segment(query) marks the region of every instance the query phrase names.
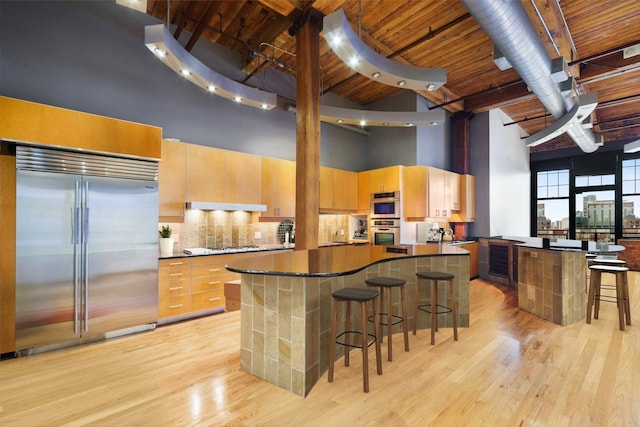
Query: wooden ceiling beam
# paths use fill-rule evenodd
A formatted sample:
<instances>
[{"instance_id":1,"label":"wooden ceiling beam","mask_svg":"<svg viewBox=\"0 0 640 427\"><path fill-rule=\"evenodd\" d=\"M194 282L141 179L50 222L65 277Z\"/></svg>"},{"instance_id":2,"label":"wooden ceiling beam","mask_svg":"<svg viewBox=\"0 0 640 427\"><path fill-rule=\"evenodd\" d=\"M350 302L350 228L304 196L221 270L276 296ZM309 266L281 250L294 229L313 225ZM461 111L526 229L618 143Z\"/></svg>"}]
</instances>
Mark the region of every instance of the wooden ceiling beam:
<instances>
[{"instance_id":1,"label":"wooden ceiling beam","mask_svg":"<svg viewBox=\"0 0 640 427\"><path fill-rule=\"evenodd\" d=\"M519 81L504 87L500 87L493 89L464 98L464 102L465 110L476 113L487 111L494 108L499 108L519 100L519 101L537 97L528 88L528 86L523 81Z\"/></svg>"},{"instance_id":2,"label":"wooden ceiling beam","mask_svg":"<svg viewBox=\"0 0 640 427\"><path fill-rule=\"evenodd\" d=\"M198 22L195 28L191 37L185 46L185 50L189 51L193 48L205 29L208 25L216 10L215 6L215 2L209 1L207 7L202 16Z\"/></svg>"}]
</instances>

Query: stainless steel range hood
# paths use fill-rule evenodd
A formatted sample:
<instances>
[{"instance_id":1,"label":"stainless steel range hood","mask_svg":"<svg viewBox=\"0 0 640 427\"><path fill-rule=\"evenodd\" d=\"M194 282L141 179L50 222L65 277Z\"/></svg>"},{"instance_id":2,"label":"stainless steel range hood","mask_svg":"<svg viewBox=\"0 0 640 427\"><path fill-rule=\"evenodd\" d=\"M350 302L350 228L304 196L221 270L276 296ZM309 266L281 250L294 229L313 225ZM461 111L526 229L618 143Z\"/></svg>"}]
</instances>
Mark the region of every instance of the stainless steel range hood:
<instances>
[{"instance_id":1,"label":"stainless steel range hood","mask_svg":"<svg viewBox=\"0 0 640 427\"><path fill-rule=\"evenodd\" d=\"M265 212L267 209L267 205L257 204L227 203L221 202L208 202L192 201L186 203L187 209L212 210L237 211L248 211Z\"/></svg>"}]
</instances>

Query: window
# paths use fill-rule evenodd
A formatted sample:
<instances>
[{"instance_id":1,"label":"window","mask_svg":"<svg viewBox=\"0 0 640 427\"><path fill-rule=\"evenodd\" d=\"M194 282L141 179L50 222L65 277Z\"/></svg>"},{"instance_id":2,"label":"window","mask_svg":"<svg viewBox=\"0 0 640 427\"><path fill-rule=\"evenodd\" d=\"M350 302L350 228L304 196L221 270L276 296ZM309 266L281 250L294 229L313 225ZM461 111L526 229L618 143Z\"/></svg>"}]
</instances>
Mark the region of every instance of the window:
<instances>
[{"instance_id":1,"label":"window","mask_svg":"<svg viewBox=\"0 0 640 427\"><path fill-rule=\"evenodd\" d=\"M623 160L622 165L622 237L630 238L634 238L640 237L640 220L637 215L640 207L640 159L631 159L629 160Z\"/></svg>"},{"instance_id":2,"label":"window","mask_svg":"<svg viewBox=\"0 0 640 427\"><path fill-rule=\"evenodd\" d=\"M539 237L551 236L557 238L568 238L569 228L569 169L561 170L541 171L537 173L537 202L536 235Z\"/></svg>"}]
</instances>

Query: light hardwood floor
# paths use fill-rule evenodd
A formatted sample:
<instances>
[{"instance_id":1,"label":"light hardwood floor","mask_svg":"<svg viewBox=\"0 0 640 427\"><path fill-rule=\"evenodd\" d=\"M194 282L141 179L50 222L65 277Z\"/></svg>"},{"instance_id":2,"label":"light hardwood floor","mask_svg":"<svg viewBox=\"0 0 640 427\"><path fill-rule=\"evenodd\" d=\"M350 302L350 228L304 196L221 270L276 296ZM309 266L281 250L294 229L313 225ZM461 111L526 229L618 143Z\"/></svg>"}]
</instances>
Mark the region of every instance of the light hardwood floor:
<instances>
[{"instance_id":1,"label":"light hardwood floor","mask_svg":"<svg viewBox=\"0 0 640 427\"><path fill-rule=\"evenodd\" d=\"M480 280L471 282L471 326L459 330L459 342L453 342L451 328L438 331L435 346L429 345L429 330L419 331L417 336L410 336L410 353L402 351L402 333L394 336L394 362L387 362L383 345L383 376L371 369L370 393L363 394L359 353L355 352L350 368L337 361L334 383L327 383L327 372L306 398L298 397L239 370L239 311L166 326L142 334L0 362L0 426L75 425L122 426L478 426L640 426L640 273L631 273L630 280L633 325L624 332L618 331L615 304L602 304L600 319L561 328L517 308L515 290ZM376 367L372 354L369 367Z\"/></svg>"}]
</instances>

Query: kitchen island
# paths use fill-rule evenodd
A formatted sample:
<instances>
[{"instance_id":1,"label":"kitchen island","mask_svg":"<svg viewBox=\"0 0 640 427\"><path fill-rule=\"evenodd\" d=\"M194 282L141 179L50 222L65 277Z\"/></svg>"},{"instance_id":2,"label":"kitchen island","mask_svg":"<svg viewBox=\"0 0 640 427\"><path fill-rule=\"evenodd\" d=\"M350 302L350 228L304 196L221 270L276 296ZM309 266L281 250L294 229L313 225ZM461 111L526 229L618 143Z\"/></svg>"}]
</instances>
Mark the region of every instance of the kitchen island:
<instances>
[{"instance_id":1,"label":"kitchen island","mask_svg":"<svg viewBox=\"0 0 640 427\"><path fill-rule=\"evenodd\" d=\"M371 262L371 249L369 245L345 245L298 251L267 253L246 261L240 261L227 265L227 269L241 274L241 369L301 396L306 396L327 369L329 363L330 325L332 292L345 287L366 287L364 279L381 276L397 277L406 280L408 306L412 307L418 271L444 271L455 275L456 299L459 327L469 327L469 252L456 246L455 245L415 245L411 252L419 255L389 254L390 258ZM428 314L418 317L418 329L425 329L431 327ZM393 314L400 313L399 301L394 291ZM450 316L442 316L439 322L442 327L450 327ZM354 327L358 327L358 312L354 309ZM409 325L413 322L413 313L409 313ZM400 325L396 325L394 333L400 332ZM445 297L447 292L440 292L438 296ZM344 354L341 349L338 358ZM423 291L421 296L427 299Z\"/></svg>"},{"instance_id":2,"label":"kitchen island","mask_svg":"<svg viewBox=\"0 0 640 427\"><path fill-rule=\"evenodd\" d=\"M517 283L518 299L518 307L544 319L563 326L574 324L585 319L587 302L587 264L585 254L614 255L624 250L623 246L604 243L562 239L547 239L532 237L502 237L489 239L489 245L509 244L518 251L514 256L516 274L514 276ZM511 263L492 260L489 267Z\"/></svg>"}]
</instances>

